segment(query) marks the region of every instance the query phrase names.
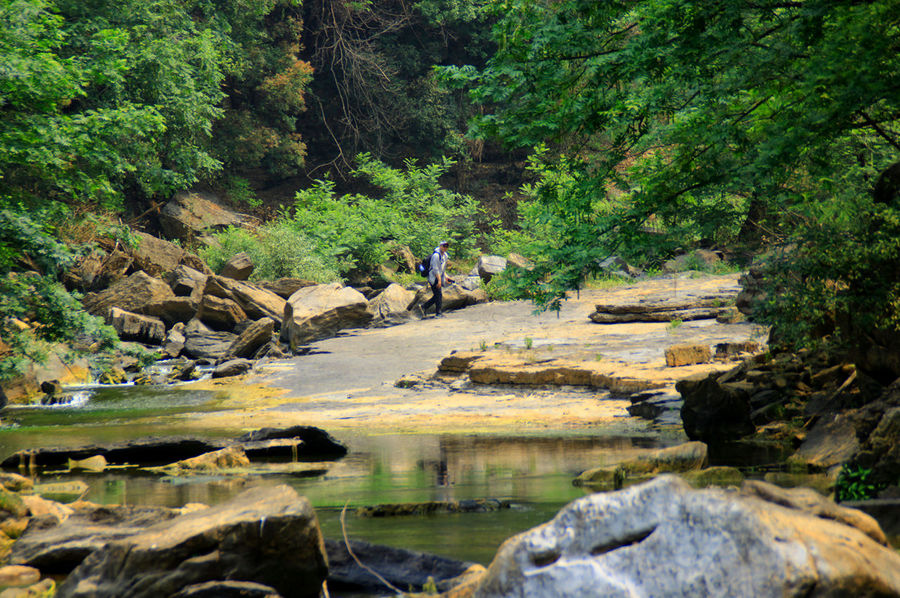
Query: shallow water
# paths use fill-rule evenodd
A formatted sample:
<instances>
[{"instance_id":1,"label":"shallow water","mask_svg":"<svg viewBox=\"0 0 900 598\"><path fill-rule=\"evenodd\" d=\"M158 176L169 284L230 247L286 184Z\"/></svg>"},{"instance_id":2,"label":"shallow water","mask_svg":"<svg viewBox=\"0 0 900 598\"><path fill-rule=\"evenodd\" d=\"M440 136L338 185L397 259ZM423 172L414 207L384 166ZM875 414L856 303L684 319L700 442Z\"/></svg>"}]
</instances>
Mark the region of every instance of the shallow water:
<instances>
[{"instance_id":1,"label":"shallow water","mask_svg":"<svg viewBox=\"0 0 900 598\"><path fill-rule=\"evenodd\" d=\"M655 434L621 436L600 430L553 431L531 436L394 434L348 432L334 434L351 452L339 461L305 464L300 471L285 472L285 463L261 467L268 473L228 476L168 477L128 468L111 468L102 473L42 472L36 481L84 480L90 488L84 499L105 504L135 504L182 506L188 503L218 504L250 486L264 484L288 483L316 506L323 531L329 537L341 537L340 511L347 505L346 528L351 538L434 552L451 557L488 564L502 540L551 518L561 506L584 493L570 482L582 470L623 460L645 449L672 443L663 441ZM185 432L166 422L168 414L201 413L216 409L218 399L215 393L172 387L121 387L99 389L82 405L5 409L0 434L0 459L20 449L43 445L72 446L113 442L154 435L177 435ZM357 518L354 507L390 503L458 500L492 498L513 501L513 508L492 512L401 516L386 518ZM242 431L206 430L209 437L235 437Z\"/></svg>"}]
</instances>

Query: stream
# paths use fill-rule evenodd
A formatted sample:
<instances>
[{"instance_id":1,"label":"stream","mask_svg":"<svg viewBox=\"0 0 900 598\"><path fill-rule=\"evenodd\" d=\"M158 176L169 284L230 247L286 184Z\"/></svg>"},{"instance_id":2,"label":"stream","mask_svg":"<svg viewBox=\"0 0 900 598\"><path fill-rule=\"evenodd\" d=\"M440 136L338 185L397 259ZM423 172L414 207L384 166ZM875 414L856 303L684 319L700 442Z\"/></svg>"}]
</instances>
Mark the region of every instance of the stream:
<instances>
[{"instance_id":1,"label":"stream","mask_svg":"<svg viewBox=\"0 0 900 598\"><path fill-rule=\"evenodd\" d=\"M380 434L375 431L340 431L333 435L349 447L349 454L342 460L308 464L310 468L285 472L275 463L265 475L168 477L130 468L109 467L104 473L43 471L35 482L83 480L90 488L83 499L104 504L135 504L179 507L189 503L219 504L251 485L288 483L315 505L326 537L341 537L341 512L346 504L350 510L345 519L349 537L488 564L504 539L550 519L560 507L585 493L570 482L581 470L630 458L640 451L677 443L681 438L665 438L648 427L645 433L635 433L633 423L619 429L614 425L594 430L550 430L529 434ZM85 390L85 397L68 406L6 408L0 433L0 454L3 458L18 450L43 445L73 446L114 442L146 436L198 435L196 426L187 431L166 420L170 415L215 411L221 399L217 393L181 387L126 386ZM364 518L354 515L353 507L390 503L479 499L511 500L511 508L485 512ZM208 437L234 437L244 430L205 430Z\"/></svg>"}]
</instances>

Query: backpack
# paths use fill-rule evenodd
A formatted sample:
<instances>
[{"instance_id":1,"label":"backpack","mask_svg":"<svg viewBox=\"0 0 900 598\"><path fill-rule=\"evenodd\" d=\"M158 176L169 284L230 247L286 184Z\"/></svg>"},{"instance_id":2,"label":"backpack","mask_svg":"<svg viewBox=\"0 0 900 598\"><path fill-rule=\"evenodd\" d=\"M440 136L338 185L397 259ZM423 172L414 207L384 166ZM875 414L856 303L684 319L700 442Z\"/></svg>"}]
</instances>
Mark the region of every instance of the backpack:
<instances>
[{"instance_id":1,"label":"backpack","mask_svg":"<svg viewBox=\"0 0 900 598\"><path fill-rule=\"evenodd\" d=\"M426 278L428 277L430 272L431 266L431 259L435 252L426 257L419 263L417 264L416 269L420 275Z\"/></svg>"}]
</instances>

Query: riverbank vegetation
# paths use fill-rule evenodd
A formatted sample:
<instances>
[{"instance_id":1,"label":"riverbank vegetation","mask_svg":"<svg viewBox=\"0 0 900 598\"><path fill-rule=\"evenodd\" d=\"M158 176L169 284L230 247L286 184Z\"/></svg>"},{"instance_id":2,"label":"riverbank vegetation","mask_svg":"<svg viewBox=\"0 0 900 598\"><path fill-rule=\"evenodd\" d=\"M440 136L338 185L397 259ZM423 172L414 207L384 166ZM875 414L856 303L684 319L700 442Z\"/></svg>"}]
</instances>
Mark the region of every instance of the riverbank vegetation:
<instances>
[{"instance_id":1,"label":"riverbank vegetation","mask_svg":"<svg viewBox=\"0 0 900 598\"><path fill-rule=\"evenodd\" d=\"M826 343L853 352L873 343L895 353L900 323L900 102L900 9L895 2L719 2L527 2L523 0L434 0L373 2L270 0L110 1L12 0L0 6L0 261L4 373L39 355L31 341L80 339L94 349L109 343L108 329L82 312L61 275L99 236L128 244L134 228L157 234L159 207L182 189L208 189L261 219L259 227L227 229L212 243L191 245L214 269L239 250L251 254L259 277L293 276L322 282L374 275L400 245L420 259L444 236L455 239L454 257L470 259L479 251L524 254L532 267L512 269L490 283L495 298L530 297L543 307L557 308L567 292L604 273L601 265L611 254L648 268L697 247L720 249L745 265L756 257L767 294L758 317L775 325L784 346Z\"/></svg>"}]
</instances>

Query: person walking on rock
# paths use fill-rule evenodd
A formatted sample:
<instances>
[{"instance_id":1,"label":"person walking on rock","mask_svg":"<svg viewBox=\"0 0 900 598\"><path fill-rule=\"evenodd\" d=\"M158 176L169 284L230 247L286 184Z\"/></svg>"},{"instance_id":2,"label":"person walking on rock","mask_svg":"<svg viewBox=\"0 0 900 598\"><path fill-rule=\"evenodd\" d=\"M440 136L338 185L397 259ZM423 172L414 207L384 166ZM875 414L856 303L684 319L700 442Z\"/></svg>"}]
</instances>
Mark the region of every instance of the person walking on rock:
<instances>
[{"instance_id":1,"label":"person walking on rock","mask_svg":"<svg viewBox=\"0 0 900 598\"><path fill-rule=\"evenodd\" d=\"M424 313L431 305L435 305L435 317L442 317L442 290L445 285L452 281L445 275L446 263L448 258L447 251L450 244L450 240L440 241L440 243L431 256L428 278L433 294L432 298L427 301L421 306Z\"/></svg>"}]
</instances>

